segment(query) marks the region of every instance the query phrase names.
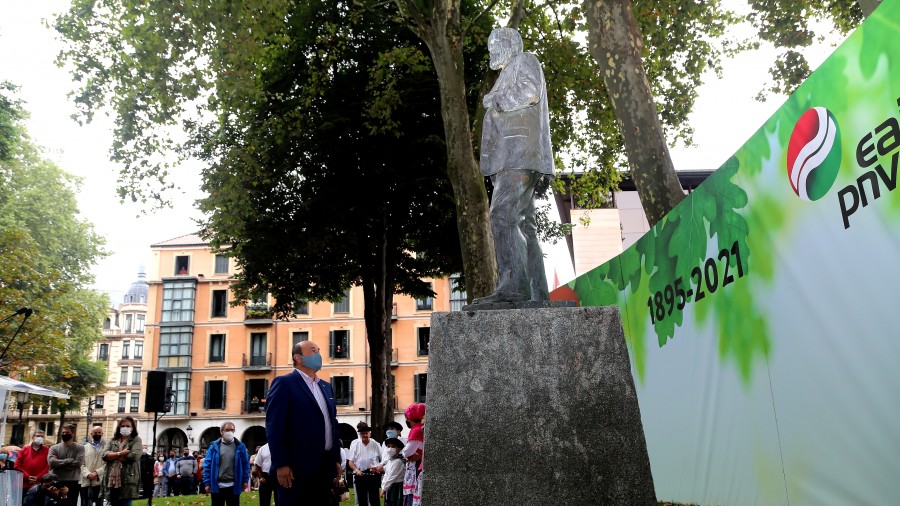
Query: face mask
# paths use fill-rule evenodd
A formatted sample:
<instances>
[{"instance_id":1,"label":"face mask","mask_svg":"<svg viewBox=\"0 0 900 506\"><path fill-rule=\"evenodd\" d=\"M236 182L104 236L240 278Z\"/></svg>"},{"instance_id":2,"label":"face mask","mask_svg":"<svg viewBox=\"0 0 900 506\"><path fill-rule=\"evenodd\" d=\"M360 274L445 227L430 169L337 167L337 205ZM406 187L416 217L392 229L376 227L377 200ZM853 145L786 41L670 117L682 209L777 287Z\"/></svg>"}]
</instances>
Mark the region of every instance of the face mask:
<instances>
[{"instance_id":1,"label":"face mask","mask_svg":"<svg viewBox=\"0 0 900 506\"><path fill-rule=\"evenodd\" d=\"M44 437L40 436L36 437L33 440L35 444L40 445L43 443Z\"/></svg>"},{"instance_id":2,"label":"face mask","mask_svg":"<svg viewBox=\"0 0 900 506\"><path fill-rule=\"evenodd\" d=\"M67 442L71 441L73 437L73 435L71 434L62 434L61 437L62 441Z\"/></svg>"},{"instance_id":3,"label":"face mask","mask_svg":"<svg viewBox=\"0 0 900 506\"><path fill-rule=\"evenodd\" d=\"M227 431L223 433L223 439L227 442L231 443L234 439L234 432L232 431Z\"/></svg>"},{"instance_id":4,"label":"face mask","mask_svg":"<svg viewBox=\"0 0 900 506\"><path fill-rule=\"evenodd\" d=\"M408 420L406 422L406 426L411 429L413 427L412 423Z\"/></svg>"},{"instance_id":5,"label":"face mask","mask_svg":"<svg viewBox=\"0 0 900 506\"><path fill-rule=\"evenodd\" d=\"M174 459L175 457L175 455L174 454L170 454L169 457L170 459Z\"/></svg>"},{"instance_id":6,"label":"face mask","mask_svg":"<svg viewBox=\"0 0 900 506\"><path fill-rule=\"evenodd\" d=\"M102 439L102 434L93 434L92 437L93 441L98 442Z\"/></svg>"},{"instance_id":7,"label":"face mask","mask_svg":"<svg viewBox=\"0 0 900 506\"><path fill-rule=\"evenodd\" d=\"M397 450L394 448L388 448L386 451L387 455L391 458L392 458L397 455Z\"/></svg>"},{"instance_id":8,"label":"face mask","mask_svg":"<svg viewBox=\"0 0 900 506\"><path fill-rule=\"evenodd\" d=\"M163 457L159 457L158 460L159 462L163 462L165 459Z\"/></svg>"},{"instance_id":9,"label":"face mask","mask_svg":"<svg viewBox=\"0 0 900 506\"><path fill-rule=\"evenodd\" d=\"M120 434L123 436L127 437L131 435L132 429L131 427L120 427Z\"/></svg>"},{"instance_id":10,"label":"face mask","mask_svg":"<svg viewBox=\"0 0 900 506\"><path fill-rule=\"evenodd\" d=\"M391 429L390 429L386 431L386 434L388 438L395 438L399 435L398 434L397 430Z\"/></svg>"},{"instance_id":11,"label":"face mask","mask_svg":"<svg viewBox=\"0 0 900 506\"><path fill-rule=\"evenodd\" d=\"M303 365L315 371L321 370L322 366L322 356L318 353L308 356L300 356Z\"/></svg>"}]
</instances>

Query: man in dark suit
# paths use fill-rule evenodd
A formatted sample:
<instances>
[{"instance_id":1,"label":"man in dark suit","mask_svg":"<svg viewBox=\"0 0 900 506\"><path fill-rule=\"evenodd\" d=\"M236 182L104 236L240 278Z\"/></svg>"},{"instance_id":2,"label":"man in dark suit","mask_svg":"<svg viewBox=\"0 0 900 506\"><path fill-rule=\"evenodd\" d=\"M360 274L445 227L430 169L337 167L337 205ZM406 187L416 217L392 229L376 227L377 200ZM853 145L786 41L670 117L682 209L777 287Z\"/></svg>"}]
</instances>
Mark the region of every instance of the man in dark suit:
<instances>
[{"instance_id":1,"label":"man in dark suit","mask_svg":"<svg viewBox=\"0 0 900 506\"><path fill-rule=\"evenodd\" d=\"M316 373L323 365L318 345L310 341L303 341L296 344L291 352L295 371L275 378L269 389L266 400L266 430L271 456L271 469L275 475L276 502L279 506L308 505L324 506L332 504L331 488L335 479L340 476L340 444L333 391L330 384L316 377Z\"/></svg>"}]
</instances>

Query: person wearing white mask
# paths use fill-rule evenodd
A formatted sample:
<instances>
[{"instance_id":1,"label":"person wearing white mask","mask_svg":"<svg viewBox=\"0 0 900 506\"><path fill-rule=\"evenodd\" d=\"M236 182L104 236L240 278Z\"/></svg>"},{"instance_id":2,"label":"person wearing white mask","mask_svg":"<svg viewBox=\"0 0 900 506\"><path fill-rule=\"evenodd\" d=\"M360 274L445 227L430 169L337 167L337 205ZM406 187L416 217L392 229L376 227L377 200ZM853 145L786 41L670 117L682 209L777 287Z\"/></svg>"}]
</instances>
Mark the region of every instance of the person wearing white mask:
<instances>
[{"instance_id":1,"label":"person wearing white mask","mask_svg":"<svg viewBox=\"0 0 900 506\"><path fill-rule=\"evenodd\" d=\"M82 506L102 506L103 499L101 492L101 477L104 471L105 464L102 459L103 449L106 443L103 439L103 428L100 426L94 426L90 431L90 437L88 441L84 443L85 454L84 458L85 460L84 464L81 468L81 484L80 497Z\"/></svg>"},{"instance_id":2,"label":"person wearing white mask","mask_svg":"<svg viewBox=\"0 0 900 506\"><path fill-rule=\"evenodd\" d=\"M45 435L44 431L38 430L33 433L32 443L19 451L15 463L14 468L22 472L23 478L23 491L22 496L24 500L26 491L36 484L40 483L41 478L50 471L48 459L49 451L49 447L43 444Z\"/></svg>"},{"instance_id":3,"label":"person wearing white mask","mask_svg":"<svg viewBox=\"0 0 900 506\"><path fill-rule=\"evenodd\" d=\"M140 465L139 460L143 452L142 440L138 435L135 421L132 417L126 416L118 422L113 438L109 440L104 449L103 459L106 463L102 485L105 498L111 506L131 506L132 500L140 498Z\"/></svg>"},{"instance_id":4,"label":"person wearing white mask","mask_svg":"<svg viewBox=\"0 0 900 506\"><path fill-rule=\"evenodd\" d=\"M222 437L212 442L207 450L203 470L203 482L206 492L211 495L211 506L238 506L241 492L250 492L250 469L249 454L245 445L235 437L235 424L229 421L220 426Z\"/></svg>"},{"instance_id":5,"label":"person wearing white mask","mask_svg":"<svg viewBox=\"0 0 900 506\"><path fill-rule=\"evenodd\" d=\"M384 442L386 459L383 465L384 472L381 485L382 490L381 495L384 499L384 506L401 506L403 499L402 493L405 468L405 463L400 452L405 444L398 438L391 437Z\"/></svg>"}]
</instances>

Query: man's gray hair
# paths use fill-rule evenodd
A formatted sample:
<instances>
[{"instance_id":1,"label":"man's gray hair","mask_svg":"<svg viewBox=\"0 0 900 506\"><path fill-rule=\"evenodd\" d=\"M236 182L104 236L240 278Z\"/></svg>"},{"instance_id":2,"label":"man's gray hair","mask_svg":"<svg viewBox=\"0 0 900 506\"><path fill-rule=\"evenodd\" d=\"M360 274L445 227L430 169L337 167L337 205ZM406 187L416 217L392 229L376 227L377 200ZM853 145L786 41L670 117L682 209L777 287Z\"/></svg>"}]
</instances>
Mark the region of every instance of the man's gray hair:
<instances>
[{"instance_id":1,"label":"man's gray hair","mask_svg":"<svg viewBox=\"0 0 900 506\"><path fill-rule=\"evenodd\" d=\"M236 428L236 425L231 421L224 421L220 427L221 432L225 432L224 427L229 424Z\"/></svg>"}]
</instances>

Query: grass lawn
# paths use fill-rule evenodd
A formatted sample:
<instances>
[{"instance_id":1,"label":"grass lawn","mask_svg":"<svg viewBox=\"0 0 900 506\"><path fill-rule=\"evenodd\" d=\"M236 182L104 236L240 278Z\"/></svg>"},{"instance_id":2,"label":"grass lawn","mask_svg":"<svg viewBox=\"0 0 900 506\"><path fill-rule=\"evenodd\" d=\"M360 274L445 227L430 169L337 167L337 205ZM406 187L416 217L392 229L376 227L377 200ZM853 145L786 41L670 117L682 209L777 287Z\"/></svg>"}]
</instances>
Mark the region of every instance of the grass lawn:
<instances>
[{"instance_id":1,"label":"grass lawn","mask_svg":"<svg viewBox=\"0 0 900 506\"><path fill-rule=\"evenodd\" d=\"M152 502L153 506L210 506L210 499L208 495L192 495L190 496L184 496L161 498L154 498ZM241 493L240 506L259 506L258 492ZM353 490L351 489L351 495L349 501L340 502L340 506L351 506L354 504L353 499ZM131 506L146 506L147 500L134 500ZM676 503L666 502L659 502L659 506L689 506Z\"/></svg>"},{"instance_id":2,"label":"grass lawn","mask_svg":"<svg viewBox=\"0 0 900 506\"><path fill-rule=\"evenodd\" d=\"M211 503L209 495L190 495L188 496L172 496L165 498L154 498L152 502L152 506L209 506ZM242 493L240 497L240 506L259 506L259 496L258 492L252 491L253 492ZM351 488L350 495L350 500L339 503L342 506L351 506L354 504L353 499L353 491ZM136 500L132 502L132 506L146 506L148 500Z\"/></svg>"}]
</instances>

